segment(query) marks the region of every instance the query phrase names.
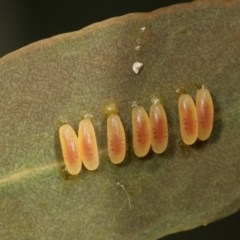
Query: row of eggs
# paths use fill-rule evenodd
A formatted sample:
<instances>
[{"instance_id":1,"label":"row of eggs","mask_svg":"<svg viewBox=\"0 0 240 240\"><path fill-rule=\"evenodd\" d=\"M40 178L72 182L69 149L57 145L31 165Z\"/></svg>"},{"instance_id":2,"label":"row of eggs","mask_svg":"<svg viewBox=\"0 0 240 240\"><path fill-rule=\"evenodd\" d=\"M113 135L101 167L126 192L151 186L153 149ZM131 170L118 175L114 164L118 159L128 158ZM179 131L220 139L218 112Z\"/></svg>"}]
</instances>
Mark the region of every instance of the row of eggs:
<instances>
[{"instance_id":1,"label":"row of eggs","mask_svg":"<svg viewBox=\"0 0 240 240\"><path fill-rule=\"evenodd\" d=\"M134 153L138 157L143 157L147 155L151 148L157 154L163 153L166 149L168 144L168 126L167 117L163 106L158 98L154 98L153 103L148 114L142 106L134 105L132 111L132 140ZM83 164L89 171L96 170L99 166L99 157L98 148L95 131L90 117L87 116L79 122L78 136L69 124L65 124L60 127L59 134L66 171L71 175L77 175L81 170ZM189 94L181 92L179 95L178 108L180 126L180 130L182 141L187 145L192 145L197 139L204 141L210 137L213 126L214 111L213 102L210 93L203 84L196 94L195 104L193 99ZM107 138L108 156L112 163L119 164L125 159L126 151L126 137L124 127L118 113L119 109L117 103L111 102L105 106L105 113L107 116Z\"/></svg>"}]
</instances>

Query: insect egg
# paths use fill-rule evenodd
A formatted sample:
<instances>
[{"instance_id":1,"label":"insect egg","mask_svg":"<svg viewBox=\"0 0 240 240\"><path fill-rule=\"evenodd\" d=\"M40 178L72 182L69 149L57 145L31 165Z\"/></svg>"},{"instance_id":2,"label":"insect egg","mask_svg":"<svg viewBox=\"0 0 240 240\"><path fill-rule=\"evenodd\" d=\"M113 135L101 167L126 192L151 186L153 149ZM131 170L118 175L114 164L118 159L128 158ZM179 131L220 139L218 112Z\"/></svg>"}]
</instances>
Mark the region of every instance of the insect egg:
<instances>
[{"instance_id":1,"label":"insect egg","mask_svg":"<svg viewBox=\"0 0 240 240\"><path fill-rule=\"evenodd\" d=\"M121 120L118 114L119 110L119 109L118 105L114 102L110 102L106 104L104 109L107 116L107 136L108 154L110 159L112 163L117 164L121 163L124 159L126 154L126 142L125 131Z\"/></svg>"},{"instance_id":2,"label":"insect egg","mask_svg":"<svg viewBox=\"0 0 240 240\"><path fill-rule=\"evenodd\" d=\"M168 142L168 126L166 114L162 104L161 104L159 99L158 98L154 98L153 103L150 109L150 114L149 114L151 129L151 146L153 151L158 154L162 153L166 150Z\"/></svg>"},{"instance_id":3,"label":"insect egg","mask_svg":"<svg viewBox=\"0 0 240 240\"><path fill-rule=\"evenodd\" d=\"M212 131L213 126L214 110L212 98L207 88L203 85L202 84L202 88L197 91L196 98L196 105L198 120L198 136L199 140L203 141L208 139Z\"/></svg>"},{"instance_id":4,"label":"insect egg","mask_svg":"<svg viewBox=\"0 0 240 240\"><path fill-rule=\"evenodd\" d=\"M90 119L86 118L81 120L79 124L78 137L79 146L81 154L82 161L85 167L89 170L95 170L98 168L99 164L99 156L97 143L95 131L92 123Z\"/></svg>"},{"instance_id":5,"label":"insect egg","mask_svg":"<svg viewBox=\"0 0 240 240\"><path fill-rule=\"evenodd\" d=\"M151 142L151 138L150 121L148 115L145 110L142 106L134 106L132 110L132 125L133 145L133 149L135 153L136 156L141 157L142 157L146 156L150 149Z\"/></svg>"},{"instance_id":6,"label":"insect egg","mask_svg":"<svg viewBox=\"0 0 240 240\"><path fill-rule=\"evenodd\" d=\"M186 145L190 145L194 143L196 141L198 134L198 129L197 114L196 107L193 100L191 96L187 94L181 94L178 101L178 108L180 124L180 128L181 136L183 141Z\"/></svg>"},{"instance_id":7,"label":"insect egg","mask_svg":"<svg viewBox=\"0 0 240 240\"><path fill-rule=\"evenodd\" d=\"M60 127L59 132L60 141L64 160L65 165L67 172L71 175L76 175L80 172L82 167L82 163L80 153L77 136L75 132L71 126L67 124L64 124L64 125Z\"/></svg>"}]
</instances>

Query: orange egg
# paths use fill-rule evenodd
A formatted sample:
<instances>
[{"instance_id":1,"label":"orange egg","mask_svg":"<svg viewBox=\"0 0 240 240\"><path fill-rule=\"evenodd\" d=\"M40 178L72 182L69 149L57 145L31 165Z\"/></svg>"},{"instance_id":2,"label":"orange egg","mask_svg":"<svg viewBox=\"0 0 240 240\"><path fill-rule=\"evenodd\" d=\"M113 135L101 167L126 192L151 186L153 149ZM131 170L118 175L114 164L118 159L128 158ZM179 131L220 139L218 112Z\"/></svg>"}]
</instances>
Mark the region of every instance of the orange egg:
<instances>
[{"instance_id":1,"label":"orange egg","mask_svg":"<svg viewBox=\"0 0 240 240\"><path fill-rule=\"evenodd\" d=\"M124 159L126 154L126 142L125 131L122 122L120 118L117 114L110 114L107 119L107 136L108 150L108 154L110 159L112 163L117 164L121 163Z\"/></svg>"},{"instance_id":2,"label":"orange egg","mask_svg":"<svg viewBox=\"0 0 240 240\"><path fill-rule=\"evenodd\" d=\"M99 166L99 156L97 143L95 131L92 123L90 119L86 117L86 119L81 120L79 124L78 137L78 141L81 154L82 161L85 167L89 170L96 170Z\"/></svg>"},{"instance_id":3,"label":"orange egg","mask_svg":"<svg viewBox=\"0 0 240 240\"><path fill-rule=\"evenodd\" d=\"M196 107L193 100L191 96L187 94L181 94L179 98L178 104L178 108L180 124L180 128L181 136L183 141L186 145L190 145L194 143L196 140L198 136L198 127L197 114Z\"/></svg>"},{"instance_id":4,"label":"orange egg","mask_svg":"<svg viewBox=\"0 0 240 240\"><path fill-rule=\"evenodd\" d=\"M158 154L162 153L166 150L168 143L168 126L166 114L164 109L161 103L159 102L155 102L157 103L153 103L150 109L150 114L149 114L151 129L151 146L153 151Z\"/></svg>"},{"instance_id":5,"label":"orange egg","mask_svg":"<svg viewBox=\"0 0 240 240\"><path fill-rule=\"evenodd\" d=\"M214 112L214 108L212 98L207 88L203 85L202 84L202 88L197 91L196 98L196 105L198 120L198 136L199 140L203 141L208 139L210 137L212 130L213 126Z\"/></svg>"},{"instance_id":6,"label":"orange egg","mask_svg":"<svg viewBox=\"0 0 240 240\"><path fill-rule=\"evenodd\" d=\"M150 121L148 115L143 107L139 106L135 106L132 111L132 125L133 145L133 149L135 153L135 155L139 157L143 157L146 156L150 149L151 141L151 134Z\"/></svg>"},{"instance_id":7,"label":"orange egg","mask_svg":"<svg viewBox=\"0 0 240 240\"><path fill-rule=\"evenodd\" d=\"M71 175L76 175L80 172L82 167L82 163L80 153L77 136L75 132L71 126L67 124L64 124L64 125L60 127L59 132L60 141L64 160L65 165L67 172Z\"/></svg>"}]
</instances>

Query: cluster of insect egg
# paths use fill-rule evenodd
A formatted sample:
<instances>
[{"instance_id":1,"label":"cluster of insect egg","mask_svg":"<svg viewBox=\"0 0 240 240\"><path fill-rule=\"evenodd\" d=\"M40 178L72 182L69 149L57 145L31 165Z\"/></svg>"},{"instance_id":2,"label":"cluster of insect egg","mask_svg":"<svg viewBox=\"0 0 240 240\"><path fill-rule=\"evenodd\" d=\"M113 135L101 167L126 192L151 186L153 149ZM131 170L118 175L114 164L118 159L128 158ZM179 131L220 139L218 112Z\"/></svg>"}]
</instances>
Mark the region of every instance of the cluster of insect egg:
<instances>
[{"instance_id":1,"label":"cluster of insect egg","mask_svg":"<svg viewBox=\"0 0 240 240\"><path fill-rule=\"evenodd\" d=\"M168 124L166 114L162 104L158 98L154 98L148 115L145 109L141 106L135 105L132 110L132 132L133 148L134 152L137 157L143 157L147 155L151 148L157 154L163 153L166 149L168 144ZM76 175L81 171L82 163L89 170L96 170L99 165L99 157L95 131L90 118L86 117L79 122L78 137L70 125L66 124L60 127L59 133L65 165L67 172L72 175ZM196 106L190 94L182 93L179 98L178 104L181 138L186 145L190 145L194 143L197 138L202 141L208 139L211 133L213 125L213 104L211 96L208 90L204 86L197 91L196 100ZM105 105L104 111L107 117L107 139L108 155L111 162L115 164L119 164L125 159L126 151L126 139L124 127L119 116L119 106L114 102L110 102Z\"/></svg>"},{"instance_id":2,"label":"cluster of insect egg","mask_svg":"<svg viewBox=\"0 0 240 240\"><path fill-rule=\"evenodd\" d=\"M80 121L79 126L78 133L78 137L73 129L70 125L66 124L60 127L59 133L62 150L65 165L67 172L71 175L76 175L80 172L82 168L82 164L90 171L98 169L99 163L99 157L95 131L92 123L90 118L86 117Z\"/></svg>"},{"instance_id":3,"label":"cluster of insect egg","mask_svg":"<svg viewBox=\"0 0 240 240\"><path fill-rule=\"evenodd\" d=\"M152 106L151 105L149 116L145 110L142 106L134 106L132 112L132 128L133 144L133 148L135 155L139 157L143 157L147 155L151 147L154 152L158 154L162 153L166 150L168 142L168 126L166 114L162 104L158 98L154 98Z\"/></svg>"},{"instance_id":4,"label":"cluster of insect egg","mask_svg":"<svg viewBox=\"0 0 240 240\"><path fill-rule=\"evenodd\" d=\"M96 170L99 165L99 158L98 149L95 131L91 119L87 117L81 120L79 124L78 136L70 125L65 124L60 127L59 134L66 171L71 175L77 175L81 170L82 164L89 170ZM166 114L164 109L159 99L155 98L151 107L149 116L143 107L135 105L132 110L132 122L133 148L134 152L137 157L145 157L151 148L156 153L163 153L167 147L168 141L168 128ZM107 117L107 139L108 155L111 162L115 164L120 164L125 159L126 151L126 139L124 127L119 115L119 107L115 102L111 101L106 104L104 110Z\"/></svg>"},{"instance_id":5,"label":"cluster of insect egg","mask_svg":"<svg viewBox=\"0 0 240 240\"><path fill-rule=\"evenodd\" d=\"M133 148L134 152L137 157L143 157L147 155L151 146L154 153L160 153L164 152L167 146L168 140L168 128L166 114L164 109L158 98L154 98L153 103L150 109L150 114L149 116L143 107L136 104L133 106L132 113L132 126ZM120 118L118 114L119 112L118 106L113 102L105 106L105 112L108 117L107 120L107 131L108 153L110 160L115 164L119 164L124 160L126 152L126 144L125 131L122 123Z\"/></svg>"},{"instance_id":6,"label":"cluster of insect egg","mask_svg":"<svg viewBox=\"0 0 240 240\"><path fill-rule=\"evenodd\" d=\"M202 141L207 140L210 136L212 131L213 125L214 111L213 102L210 94L207 88L203 85L197 92L196 97L196 105L191 96L183 92L179 97L178 106L179 117L180 123L180 129L181 135L183 142L187 145L192 145L198 139Z\"/></svg>"}]
</instances>

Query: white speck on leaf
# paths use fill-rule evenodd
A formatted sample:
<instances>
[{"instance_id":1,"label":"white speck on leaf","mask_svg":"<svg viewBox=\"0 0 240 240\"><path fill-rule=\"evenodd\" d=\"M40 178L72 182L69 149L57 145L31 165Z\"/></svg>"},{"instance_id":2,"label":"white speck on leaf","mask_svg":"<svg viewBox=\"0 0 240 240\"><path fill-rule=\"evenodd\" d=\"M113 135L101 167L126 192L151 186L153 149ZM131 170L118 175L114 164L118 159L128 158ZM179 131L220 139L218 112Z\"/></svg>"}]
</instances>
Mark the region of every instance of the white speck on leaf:
<instances>
[{"instance_id":1,"label":"white speck on leaf","mask_svg":"<svg viewBox=\"0 0 240 240\"><path fill-rule=\"evenodd\" d=\"M139 72L143 67L143 63L139 62L134 62L132 66L132 69L135 74L138 74Z\"/></svg>"},{"instance_id":2,"label":"white speck on leaf","mask_svg":"<svg viewBox=\"0 0 240 240\"><path fill-rule=\"evenodd\" d=\"M131 102L131 106L132 108L136 106L138 106L137 101L135 100Z\"/></svg>"},{"instance_id":3,"label":"white speck on leaf","mask_svg":"<svg viewBox=\"0 0 240 240\"><path fill-rule=\"evenodd\" d=\"M141 28L140 26L140 31L143 32L146 30L146 26L142 26Z\"/></svg>"},{"instance_id":4,"label":"white speck on leaf","mask_svg":"<svg viewBox=\"0 0 240 240\"><path fill-rule=\"evenodd\" d=\"M142 50L141 49L141 45L137 45L136 47L135 45L135 50L138 51Z\"/></svg>"}]
</instances>

